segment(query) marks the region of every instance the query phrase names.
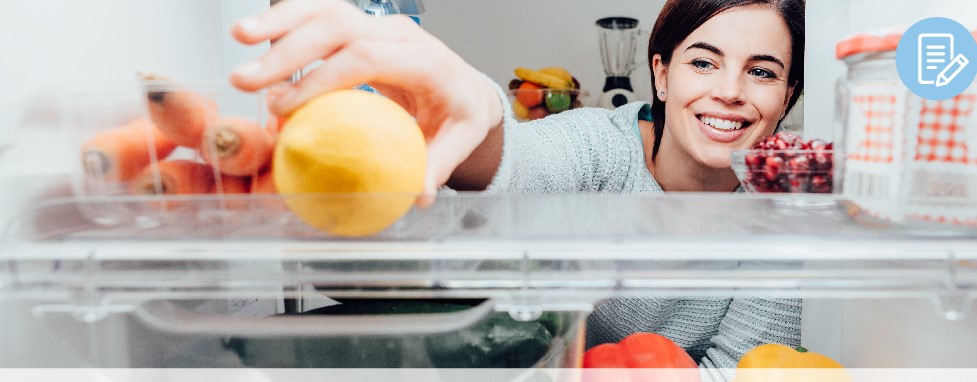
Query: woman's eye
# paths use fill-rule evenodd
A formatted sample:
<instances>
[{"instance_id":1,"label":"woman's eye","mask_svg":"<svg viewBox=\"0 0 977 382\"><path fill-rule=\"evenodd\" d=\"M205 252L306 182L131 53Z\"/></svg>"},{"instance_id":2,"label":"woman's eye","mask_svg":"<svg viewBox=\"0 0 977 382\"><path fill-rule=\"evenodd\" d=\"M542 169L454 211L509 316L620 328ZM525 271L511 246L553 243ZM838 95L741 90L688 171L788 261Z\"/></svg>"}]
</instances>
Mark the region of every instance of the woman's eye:
<instances>
[{"instance_id":1,"label":"woman's eye","mask_svg":"<svg viewBox=\"0 0 977 382\"><path fill-rule=\"evenodd\" d=\"M697 69L702 71L707 70L713 69L716 67L711 62L704 60L700 59L696 59L691 62L690 65Z\"/></svg>"},{"instance_id":2,"label":"woman's eye","mask_svg":"<svg viewBox=\"0 0 977 382\"><path fill-rule=\"evenodd\" d=\"M773 79L777 78L776 74L769 70L761 68L754 68L749 71L750 75L760 78L765 79Z\"/></svg>"}]
</instances>

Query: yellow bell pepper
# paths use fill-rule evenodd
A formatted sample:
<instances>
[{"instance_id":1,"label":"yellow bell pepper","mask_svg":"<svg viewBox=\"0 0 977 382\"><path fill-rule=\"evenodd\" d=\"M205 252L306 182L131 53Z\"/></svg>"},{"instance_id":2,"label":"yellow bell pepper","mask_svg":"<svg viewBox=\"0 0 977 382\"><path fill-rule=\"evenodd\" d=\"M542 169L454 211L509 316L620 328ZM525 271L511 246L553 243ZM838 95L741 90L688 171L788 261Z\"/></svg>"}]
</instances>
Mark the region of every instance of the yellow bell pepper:
<instances>
[{"instance_id":1,"label":"yellow bell pepper","mask_svg":"<svg viewBox=\"0 0 977 382\"><path fill-rule=\"evenodd\" d=\"M765 344L756 347L745 354L740 360L737 366L736 382L841 382L850 381L850 377L840 363L824 355L808 351L804 347L794 348L779 344Z\"/></svg>"}]
</instances>

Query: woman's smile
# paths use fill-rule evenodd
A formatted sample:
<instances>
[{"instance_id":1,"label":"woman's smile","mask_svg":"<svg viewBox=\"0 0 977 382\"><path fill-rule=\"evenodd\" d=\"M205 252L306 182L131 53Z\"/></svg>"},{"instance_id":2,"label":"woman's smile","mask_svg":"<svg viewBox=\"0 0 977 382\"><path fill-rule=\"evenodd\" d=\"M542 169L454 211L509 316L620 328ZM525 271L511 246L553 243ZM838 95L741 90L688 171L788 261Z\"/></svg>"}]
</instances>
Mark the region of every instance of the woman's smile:
<instances>
[{"instance_id":1,"label":"woman's smile","mask_svg":"<svg viewBox=\"0 0 977 382\"><path fill-rule=\"evenodd\" d=\"M695 114L695 118L698 122L699 127L702 131L704 136L711 140L722 143L728 143L737 141L744 135L749 127L753 125L753 121L741 115L727 112L706 112L699 114Z\"/></svg>"}]
</instances>

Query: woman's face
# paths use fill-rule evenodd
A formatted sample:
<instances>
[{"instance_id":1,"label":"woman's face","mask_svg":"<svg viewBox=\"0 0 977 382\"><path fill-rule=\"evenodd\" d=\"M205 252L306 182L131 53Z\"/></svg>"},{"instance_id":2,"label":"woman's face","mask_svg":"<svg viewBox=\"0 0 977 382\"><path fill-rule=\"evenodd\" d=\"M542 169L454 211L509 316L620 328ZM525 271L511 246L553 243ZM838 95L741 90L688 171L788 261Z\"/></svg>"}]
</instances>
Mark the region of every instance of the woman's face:
<instances>
[{"instance_id":1,"label":"woman's face","mask_svg":"<svg viewBox=\"0 0 977 382\"><path fill-rule=\"evenodd\" d=\"M764 6L745 6L727 10L708 20L681 42L673 52L671 63L666 67L657 54L653 57L659 99L664 91L666 121L660 154L665 152L682 155L707 167L718 169L730 167L730 154L732 150L749 148L762 138L773 133L786 108L792 89L787 82L792 57L790 35L783 20L776 11Z\"/></svg>"}]
</instances>

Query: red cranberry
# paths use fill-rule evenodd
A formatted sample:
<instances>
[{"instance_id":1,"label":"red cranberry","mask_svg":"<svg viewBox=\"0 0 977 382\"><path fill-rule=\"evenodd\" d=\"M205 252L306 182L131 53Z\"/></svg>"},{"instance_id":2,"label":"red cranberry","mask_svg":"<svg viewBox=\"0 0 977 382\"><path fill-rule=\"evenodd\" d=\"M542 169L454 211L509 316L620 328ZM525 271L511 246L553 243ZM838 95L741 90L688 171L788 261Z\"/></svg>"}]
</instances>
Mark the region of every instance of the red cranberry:
<instances>
[{"instance_id":1,"label":"red cranberry","mask_svg":"<svg viewBox=\"0 0 977 382\"><path fill-rule=\"evenodd\" d=\"M797 155L792 158L788 161L788 165L791 171L798 172L798 171L803 172L809 170L809 161L806 155L800 154L802 155Z\"/></svg>"},{"instance_id":2,"label":"red cranberry","mask_svg":"<svg viewBox=\"0 0 977 382\"><path fill-rule=\"evenodd\" d=\"M830 193L832 190L832 186L827 175L814 175L811 179L811 192L820 193Z\"/></svg>"},{"instance_id":3,"label":"red cranberry","mask_svg":"<svg viewBox=\"0 0 977 382\"><path fill-rule=\"evenodd\" d=\"M764 157L759 153L754 152L746 154L744 159L745 163L750 170L755 170L759 169L764 161Z\"/></svg>"},{"instance_id":4,"label":"red cranberry","mask_svg":"<svg viewBox=\"0 0 977 382\"><path fill-rule=\"evenodd\" d=\"M833 144L817 139L805 141L798 136L785 132L778 132L755 143L753 148L761 151L748 154L744 159L750 172L745 181L750 189L759 192L832 192L832 174L833 158L831 152ZM774 153L770 150L809 150L814 152L808 153Z\"/></svg>"},{"instance_id":5,"label":"red cranberry","mask_svg":"<svg viewBox=\"0 0 977 382\"><path fill-rule=\"evenodd\" d=\"M832 157L831 153L823 151L819 151L812 154L811 162L815 163L813 167L819 170L830 170L832 166Z\"/></svg>"},{"instance_id":6,"label":"red cranberry","mask_svg":"<svg viewBox=\"0 0 977 382\"><path fill-rule=\"evenodd\" d=\"M830 148L828 148L828 143L822 140L818 139L814 139L809 142L810 149L813 150L830 150Z\"/></svg>"}]
</instances>

